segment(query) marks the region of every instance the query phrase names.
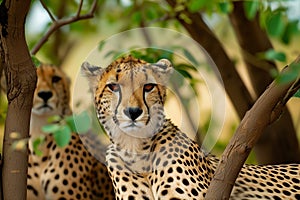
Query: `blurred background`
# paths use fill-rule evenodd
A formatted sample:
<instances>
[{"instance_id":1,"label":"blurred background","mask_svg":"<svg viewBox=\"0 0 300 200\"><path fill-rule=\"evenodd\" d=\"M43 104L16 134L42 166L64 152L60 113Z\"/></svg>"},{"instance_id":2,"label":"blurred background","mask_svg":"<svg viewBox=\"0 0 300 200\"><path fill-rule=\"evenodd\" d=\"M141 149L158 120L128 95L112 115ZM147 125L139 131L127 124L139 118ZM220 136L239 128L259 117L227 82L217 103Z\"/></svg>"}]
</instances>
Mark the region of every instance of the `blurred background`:
<instances>
[{"instance_id":1,"label":"blurred background","mask_svg":"<svg viewBox=\"0 0 300 200\"><path fill-rule=\"evenodd\" d=\"M33 0L26 24L26 36L29 48L36 63L50 63L58 66L64 70L72 80L72 93L78 93L78 74L81 63L88 59L91 52L97 52L110 61L119 56L130 53L149 62L155 62L161 58L167 58L172 61L181 78L171 80L173 84L167 103L167 115L186 132L200 143L206 141L208 145L208 150L218 155L222 153L244 114L272 80L277 79L279 83L291 80L299 73L300 67L295 65L294 73L282 76L278 75L278 71L291 62L300 54L300 2L296 0L241 1L219 0L169 0L165 1L123 0L67 0L61 1L39 0ZM288 103L289 117L284 117L284 122L271 130L274 134L263 136L249 158L247 163L272 163L279 160L289 162L295 160L299 149L300 131L299 92ZM163 34L159 36L151 33L147 27L156 27L170 29L182 34L177 40L187 37L204 48L174 45L176 39ZM110 51L105 51L112 36L134 28L145 28L134 31L139 35L125 41L117 40L117 42L126 43L127 49L116 48ZM95 7L94 17L66 24L58 28L54 25L62 20L71 19L78 14L83 15L88 13ZM214 95L203 76L202 69L209 74L206 78L215 80L216 88L226 88L219 91L220 97ZM222 116L215 121L212 116L214 101L219 98L224 104L221 109ZM3 127L6 110L6 101L3 95L0 109L1 115L0 122ZM163 50L155 48L157 38L170 44L168 50ZM215 126L221 126L213 136L206 135L208 129ZM136 40L149 48L141 48L135 45L130 45L131 40ZM94 64L103 64L100 57ZM220 72L222 80L216 75L216 71ZM77 97L75 97L72 104L77 105ZM98 6L93 7L96 1Z\"/></svg>"}]
</instances>

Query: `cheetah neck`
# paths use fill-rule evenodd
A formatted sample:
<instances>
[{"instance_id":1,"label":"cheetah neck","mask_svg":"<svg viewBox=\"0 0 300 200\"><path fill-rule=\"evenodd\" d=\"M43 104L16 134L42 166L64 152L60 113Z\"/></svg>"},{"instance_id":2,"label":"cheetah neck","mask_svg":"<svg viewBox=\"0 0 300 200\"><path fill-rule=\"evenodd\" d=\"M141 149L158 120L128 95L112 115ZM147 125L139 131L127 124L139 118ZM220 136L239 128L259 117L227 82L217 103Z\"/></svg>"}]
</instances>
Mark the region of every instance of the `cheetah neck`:
<instances>
[{"instance_id":1,"label":"cheetah neck","mask_svg":"<svg viewBox=\"0 0 300 200\"><path fill-rule=\"evenodd\" d=\"M41 129L44 125L48 124L48 116L40 116L32 113L31 116L30 130L30 134L31 138L34 138L44 134Z\"/></svg>"},{"instance_id":2,"label":"cheetah neck","mask_svg":"<svg viewBox=\"0 0 300 200\"><path fill-rule=\"evenodd\" d=\"M156 133L154 133L151 137L145 138L134 137L134 136L124 133L123 131L117 128L114 129L114 136L112 139L112 143L117 146L116 147L122 151L127 153L129 152L135 154L142 154L151 152L149 147L152 145L152 139L153 137L161 132L165 131L165 127L171 125L170 121L165 119L163 123Z\"/></svg>"},{"instance_id":3,"label":"cheetah neck","mask_svg":"<svg viewBox=\"0 0 300 200\"><path fill-rule=\"evenodd\" d=\"M114 140L113 138L113 143L118 147L116 148L121 149L125 152L138 153L144 153L143 147L146 142L147 144L150 139L151 138L139 138L131 136L127 134L120 130L118 134L117 133Z\"/></svg>"}]
</instances>

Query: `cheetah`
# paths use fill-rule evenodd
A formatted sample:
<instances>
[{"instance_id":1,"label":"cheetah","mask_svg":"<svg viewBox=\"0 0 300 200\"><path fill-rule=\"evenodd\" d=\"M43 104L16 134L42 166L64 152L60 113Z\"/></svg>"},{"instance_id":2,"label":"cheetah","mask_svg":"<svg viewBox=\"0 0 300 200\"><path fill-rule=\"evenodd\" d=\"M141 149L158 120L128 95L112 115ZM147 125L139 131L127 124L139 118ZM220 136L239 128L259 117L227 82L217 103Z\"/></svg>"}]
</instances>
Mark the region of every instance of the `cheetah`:
<instances>
[{"instance_id":1,"label":"cheetah","mask_svg":"<svg viewBox=\"0 0 300 200\"><path fill-rule=\"evenodd\" d=\"M110 138L111 142L106 154L107 167L113 183L117 199L155 200L178 199L195 200L204 199L208 187L218 164L217 159L200 148L197 143L192 140L168 119L166 119L164 112L164 104L166 97L166 87L168 79L174 70L170 60L162 59L152 64L130 56L117 59L105 68L94 66L87 62L83 63L81 68L83 73L87 78L94 97L94 102L98 119ZM288 165L269 165L265 166L245 165L235 183L230 199L300 199L300 164L290 164Z\"/></svg>"},{"instance_id":2,"label":"cheetah","mask_svg":"<svg viewBox=\"0 0 300 200\"><path fill-rule=\"evenodd\" d=\"M62 117L72 114L69 105L70 96L69 85L69 80L65 74L58 68L54 66L44 64L37 68L38 81L34 96L31 118L31 126L30 130L28 167L27 188L27 200L64 200L79 199L100 200L105 199L109 200L114 199L114 193L112 183L107 172L106 166L93 157L85 148L77 133L71 134L71 139L68 145L63 148L57 146L52 135L43 133L40 128L47 124L49 116L58 115ZM36 154L33 149L33 142L40 136L45 136L45 141L38 147L42 152L42 156Z\"/></svg>"}]
</instances>

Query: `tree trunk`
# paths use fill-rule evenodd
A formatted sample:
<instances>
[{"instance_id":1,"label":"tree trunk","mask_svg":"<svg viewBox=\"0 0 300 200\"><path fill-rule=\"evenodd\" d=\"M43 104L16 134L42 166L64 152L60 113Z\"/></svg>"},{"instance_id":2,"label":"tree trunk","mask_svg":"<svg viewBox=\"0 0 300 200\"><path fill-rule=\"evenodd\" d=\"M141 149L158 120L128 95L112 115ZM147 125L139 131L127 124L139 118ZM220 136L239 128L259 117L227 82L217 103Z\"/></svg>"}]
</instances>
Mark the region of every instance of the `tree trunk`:
<instances>
[{"instance_id":1,"label":"tree trunk","mask_svg":"<svg viewBox=\"0 0 300 200\"><path fill-rule=\"evenodd\" d=\"M9 135L14 132L19 134L19 139L27 139L29 136L29 126L33 95L36 82L36 71L31 59L25 39L25 32L24 27L26 15L29 9L31 1L29 0L3 0L0 6L1 11L0 26L0 46L1 60L4 67L7 84L8 111L5 126L5 130L3 146L3 167L2 172L3 192L3 196L5 200L11 200L15 199L21 200L26 198L27 166L27 148L23 151L18 151L12 148L12 144L16 140Z\"/></svg>"},{"instance_id":2,"label":"tree trunk","mask_svg":"<svg viewBox=\"0 0 300 200\"><path fill-rule=\"evenodd\" d=\"M279 118L286 103L300 87L300 79L298 76L298 79L285 84L278 84L275 80L259 98L251 109L246 114L239 126L230 142L227 146L221 157L221 159L210 184L205 199L229 199L229 197L238 174L253 147L266 127ZM295 62L300 63L300 54ZM286 72L291 69L285 68Z\"/></svg>"},{"instance_id":3,"label":"tree trunk","mask_svg":"<svg viewBox=\"0 0 300 200\"><path fill-rule=\"evenodd\" d=\"M221 43L210 29L205 23L199 13L191 13L184 11L181 13L185 15L192 21L189 24L178 15L177 19L185 28L189 33L193 39L199 43L207 52L211 56L217 67L222 77L222 78L226 92L233 103L233 105L236 110L239 117L242 118L246 112L246 111L250 109L254 102L248 90L239 75L236 69L234 63L230 59L224 49ZM166 0L174 9L176 6L176 1L170 0Z\"/></svg>"},{"instance_id":4,"label":"tree trunk","mask_svg":"<svg viewBox=\"0 0 300 200\"><path fill-rule=\"evenodd\" d=\"M183 11L177 15L178 21L184 26L194 40L196 40L208 53L213 59L222 77L222 78L226 92L231 100L236 111L241 120L247 111L252 107L254 101L235 68L234 63L230 60L221 43L206 24L199 13L191 13L187 11ZM267 128L266 132L260 140L259 143L255 149L258 154L258 161L261 163L276 163L299 162L299 149L294 128L288 111L284 109L284 114L279 121L274 123L271 127ZM253 24L254 31L245 24L241 23L240 26L235 25L235 29L241 29L238 36L241 46L243 45L244 49L243 54L244 58L247 56L246 60L253 65L255 61L255 68L249 68L252 76L253 86L257 90L257 94L261 94L266 88L271 81L271 77L268 73L268 69L273 68L272 63L262 62L252 57L253 54L246 53L248 49L248 45L251 45L251 52L265 51L268 46L272 47L268 38L267 41L262 41L267 37L265 34L260 28ZM240 37L250 37L250 31L264 35L251 42L246 40L241 41ZM181 18L179 14L183 14L191 20L190 24ZM176 1L168 0L167 1L174 9L176 6ZM257 68L257 66L266 68L265 69ZM260 46L255 46L258 41Z\"/></svg>"},{"instance_id":5,"label":"tree trunk","mask_svg":"<svg viewBox=\"0 0 300 200\"><path fill-rule=\"evenodd\" d=\"M243 58L247 68L251 81L253 87L257 96L261 95L265 90L268 85L272 82L272 78L270 74L270 69L277 70L276 66L274 62L269 62L259 59L256 55L261 52L267 51L269 49L273 49L272 45L265 31L262 30L259 24L258 16L251 21L246 19L242 1L237 1L233 3L234 5L234 11L229 15L232 26L236 34L238 42L240 46ZM278 121L267 128L257 143L254 149L258 163L263 164L274 164L296 162L300 162L300 154L298 142L295 129L289 111L285 108L281 117Z\"/></svg>"}]
</instances>

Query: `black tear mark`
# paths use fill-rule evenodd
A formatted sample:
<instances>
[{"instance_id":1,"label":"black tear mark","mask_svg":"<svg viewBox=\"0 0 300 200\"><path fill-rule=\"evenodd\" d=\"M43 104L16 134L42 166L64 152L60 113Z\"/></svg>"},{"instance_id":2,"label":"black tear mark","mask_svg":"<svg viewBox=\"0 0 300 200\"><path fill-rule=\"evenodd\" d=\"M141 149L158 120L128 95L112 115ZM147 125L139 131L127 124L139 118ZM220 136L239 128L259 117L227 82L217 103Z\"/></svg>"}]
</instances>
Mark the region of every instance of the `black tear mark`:
<instances>
[{"instance_id":1,"label":"black tear mark","mask_svg":"<svg viewBox=\"0 0 300 200\"><path fill-rule=\"evenodd\" d=\"M8 8L6 8L5 4L6 0L3 0L1 4L0 5L0 23L2 27L2 36L5 37L8 35L7 29L8 25Z\"/></svg>"}]
</instances>

